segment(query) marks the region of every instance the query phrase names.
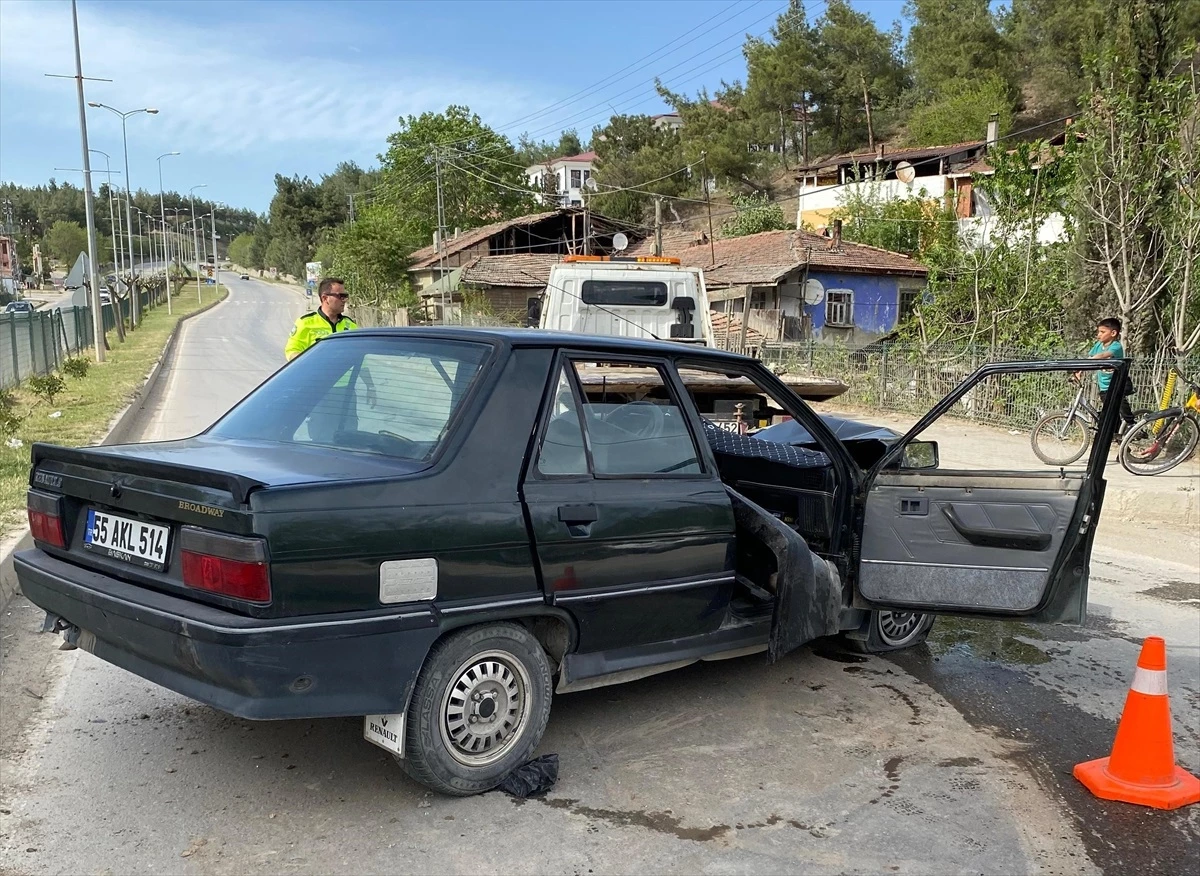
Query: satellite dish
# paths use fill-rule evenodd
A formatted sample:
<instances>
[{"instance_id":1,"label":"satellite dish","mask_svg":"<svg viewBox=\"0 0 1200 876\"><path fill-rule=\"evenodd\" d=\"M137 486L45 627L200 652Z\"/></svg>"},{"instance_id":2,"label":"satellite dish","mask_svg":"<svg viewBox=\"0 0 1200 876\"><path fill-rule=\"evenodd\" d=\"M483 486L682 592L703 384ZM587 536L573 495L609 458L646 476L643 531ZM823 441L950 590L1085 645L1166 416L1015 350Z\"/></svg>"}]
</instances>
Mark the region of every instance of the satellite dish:
<instances>
[{"instance_id":1,"label":"satellite dish","mask_svg":"<svg viewBox=\"0 0 1200 876\"><path fill-rule=\"evenodd\" d=\"M629 243L628 237L624 233L618 232L613 237L612 245L615 252L622 252L628 247Z\"/></svg>"},{"instance_id":2,"label":"satellite dish","mask_svg":"<svg viewBox=\"0 0 1200 876\"><path fill-rule=\"evenodd\" d=\"M584 187L592 191L598 191L598 185L594 177L589 176L584 183Z\"/></svg>"},{"instance_id":3,"label":"satellite dish","mask_svg":"<svg viewBox=\"0 0 1200 876\"><path fill-rule=\"evenodd\" d=\"M806 305L817 305L821 304L825 296L825 291L821 283L815 279L808 279L805 284L803 294L803 300Z\"/></svg>"},{"instance_id":4,"label":"satellite dish","mask_svg":"<svg viewBox=\"0 0 1200 876\"><path fill-rule=\"evenodd\" d=\"M915 169L913 165L906 161L900 161L896 166L896 175L898 179L907 184L912 183L916 176Z\"/></svg>"}]
</instances>

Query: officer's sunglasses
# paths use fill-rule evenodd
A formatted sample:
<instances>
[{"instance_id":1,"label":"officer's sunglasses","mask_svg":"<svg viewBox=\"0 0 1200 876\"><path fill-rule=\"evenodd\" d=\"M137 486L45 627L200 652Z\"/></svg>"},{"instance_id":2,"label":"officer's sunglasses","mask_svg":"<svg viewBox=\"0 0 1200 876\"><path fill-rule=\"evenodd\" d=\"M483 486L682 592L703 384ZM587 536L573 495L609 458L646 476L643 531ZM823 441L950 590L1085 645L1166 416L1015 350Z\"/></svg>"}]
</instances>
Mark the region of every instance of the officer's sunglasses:
<instances>
[{"instance_id":1,"label":"officer's sunglasses","mask_svg":"<svg viewBox=\"0 0 1200 876\"><path fill-rule=\"evenodd\" d=\"M344 292L338 293L329 292L324 294L326 297L330 297L337 298L341 300L346 300L349 298L349 294Z\"/></svg>"}]
</instances>

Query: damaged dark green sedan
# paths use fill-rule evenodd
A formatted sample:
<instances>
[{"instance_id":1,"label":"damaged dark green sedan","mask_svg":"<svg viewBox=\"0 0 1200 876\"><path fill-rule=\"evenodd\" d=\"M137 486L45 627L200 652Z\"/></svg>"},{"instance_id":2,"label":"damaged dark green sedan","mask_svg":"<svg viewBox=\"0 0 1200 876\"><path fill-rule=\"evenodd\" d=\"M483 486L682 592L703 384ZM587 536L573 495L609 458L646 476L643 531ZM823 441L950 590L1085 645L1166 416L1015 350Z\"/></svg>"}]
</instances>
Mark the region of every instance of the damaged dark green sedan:
<instances>
[{"instance_id":1,"label":"damaged dark green sedan","mask_svg":"<svg viewBox=\"0 0 1200 876\"><path fill-rule=\"evenodd\" d=\"M915 438L985 376L1004 371L1096 368L1099 362L986 365L900 439L849 448L776 376L756 360L688 345L514 330L386 329L334 334L277 372L204 433L181 441L78 449L35 444L27 506L36 547L15 556L23 593L47 612L47 626L108 662L218 709L251 719L364 716L364 736L394 753L411 777L444 793L464 795L490 789L534 753L547 722L553 695L641 677L694 662L765 651L771 661L816 638L841 634L869 651L918 643L938 613L1051 621L1083 619L1090 548L1103 494L1102 470L1116 412L1107 413L1087 470L1036 474L953 472L938 466L936 446ZM803 426L800 445L756 438L752 425L792 420Z\"/></svg>"}]
</instances>

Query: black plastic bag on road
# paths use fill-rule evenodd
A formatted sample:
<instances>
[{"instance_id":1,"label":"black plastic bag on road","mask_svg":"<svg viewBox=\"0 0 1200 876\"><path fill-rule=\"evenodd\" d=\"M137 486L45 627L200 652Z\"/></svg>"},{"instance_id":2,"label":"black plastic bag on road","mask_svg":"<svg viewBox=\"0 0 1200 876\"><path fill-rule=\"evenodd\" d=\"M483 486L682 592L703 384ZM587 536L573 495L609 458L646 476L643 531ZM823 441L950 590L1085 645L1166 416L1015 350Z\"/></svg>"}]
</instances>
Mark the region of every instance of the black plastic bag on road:
<instances>
[{"instance_id":1,"label":"black plastic bag on road","mask_svg":"<svg viewBox=\"0 0 1200 876\"><path fill-rule=\"evenodd\" d=\"M557 780L559 767L559 756L555 754L547 754L531 760L514 770L499 784L496 789L517 798L523 799L543 795L553 787Z\"/></svg>"}]
</instances>

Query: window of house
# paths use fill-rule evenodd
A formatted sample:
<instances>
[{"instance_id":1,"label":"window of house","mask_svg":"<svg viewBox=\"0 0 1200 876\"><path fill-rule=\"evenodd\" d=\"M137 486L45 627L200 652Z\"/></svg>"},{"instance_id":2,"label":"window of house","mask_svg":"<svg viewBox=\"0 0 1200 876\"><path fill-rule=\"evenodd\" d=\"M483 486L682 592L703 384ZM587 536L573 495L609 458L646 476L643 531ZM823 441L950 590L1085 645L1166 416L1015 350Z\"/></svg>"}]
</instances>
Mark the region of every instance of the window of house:
<instances>
[{"instance_id":1,"label":"window of house","mask_svg":"<svg viewBox=\"0 0 1200 876\"><path fill-rule=\"evenodd\" d=\"M826 303L825 324L829 326L842 327L853 327L853 292L849 290L827 290L826 295Z\"/></svg>"},{"instance_id":2,"label":"window of house","mask_svg":"<svg viewBox=\"0 0 1200 876\"><path fill-rule=\"evenodd\" d=\"M582 172L579 170L571 170L570 173L571 188L580 188L582 185Z\"/></svg>"},{"instance_id":3,"label":"window of house","mask_svg":"<svg viewBox=\"0 0 1200 876\"><path fill-rule=\"evenodd\" d=\"M577 475L589 473L602 477L643 477L703 474L699 453L684 412L669 389L662 368L653 365L600 361L573 361L564 365L552 401L536 468L544 475Z\"/></svg>"},{"instance_id":4,"label":"window of house","mask_svg":"<svg viewBox=\"0 0 1200 876\"><path fill-rule=\"evenodd\" d=\"M911 287L906 288L902 287L899 291L898 308L898 319L901 321L905 320L912 316L916 307L920 303L922 292L921 288Z\"/></svg>"},{"instance_id":5,"label":"window of house","mask_svg":"<svg viewBox=\"0 0 1200 876\"><path fill-rule=\"evenodd\" d=\"M591 170L582 170L582 182L586 184L587 181L591 178L592 174Z\"/></svg>"}]
</instances>

